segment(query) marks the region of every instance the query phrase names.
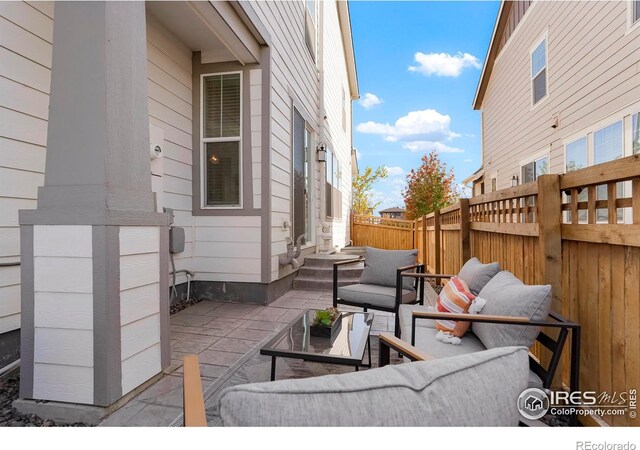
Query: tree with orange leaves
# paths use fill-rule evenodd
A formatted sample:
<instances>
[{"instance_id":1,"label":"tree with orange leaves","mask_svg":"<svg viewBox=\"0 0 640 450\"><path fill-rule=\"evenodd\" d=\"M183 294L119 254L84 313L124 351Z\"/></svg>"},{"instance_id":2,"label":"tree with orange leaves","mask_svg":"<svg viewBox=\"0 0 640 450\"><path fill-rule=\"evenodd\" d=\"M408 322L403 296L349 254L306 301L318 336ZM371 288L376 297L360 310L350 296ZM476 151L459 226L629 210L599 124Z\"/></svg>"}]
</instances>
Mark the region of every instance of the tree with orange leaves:
<instances>
[{"instance_id":1,"label":"tree with orange leaves","mask_svg":"<svg viewBox=\"0 0 640 450\"><path fill-rule=\"evenodd\" d=\"M405 200L406 214L407 219L412 220L442 208L451 204L458 200L459 196L454 183L454 175L452 170L447 170L446 164L441 161L435 151L423 156L421 166L416 170L411 170L407 177L407 187L403 194Z\"/></svg>"}]
</instances>

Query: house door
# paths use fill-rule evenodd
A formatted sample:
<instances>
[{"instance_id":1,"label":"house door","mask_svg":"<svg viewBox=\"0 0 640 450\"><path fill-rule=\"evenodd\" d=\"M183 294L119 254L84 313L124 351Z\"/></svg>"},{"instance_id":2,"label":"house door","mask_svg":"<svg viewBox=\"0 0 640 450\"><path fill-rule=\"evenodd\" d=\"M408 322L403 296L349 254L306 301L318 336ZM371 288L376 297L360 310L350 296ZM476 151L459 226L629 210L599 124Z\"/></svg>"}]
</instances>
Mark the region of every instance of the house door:
<instances>
[{"instance_id":1,"label":"house door","mask_svg":"<svg viewBox=\"0 0 640 450\"><path fill-rule=\"evenodd\" d=\"M303 243L310 239L308 232L308 190L307 177L308 167L307 154L305 142L305 122L301 114L294 107L293 122L293 199L292 203L293 207L293 236L294 242L301 235L307 235Z\"/></svg>"}]
</instances>

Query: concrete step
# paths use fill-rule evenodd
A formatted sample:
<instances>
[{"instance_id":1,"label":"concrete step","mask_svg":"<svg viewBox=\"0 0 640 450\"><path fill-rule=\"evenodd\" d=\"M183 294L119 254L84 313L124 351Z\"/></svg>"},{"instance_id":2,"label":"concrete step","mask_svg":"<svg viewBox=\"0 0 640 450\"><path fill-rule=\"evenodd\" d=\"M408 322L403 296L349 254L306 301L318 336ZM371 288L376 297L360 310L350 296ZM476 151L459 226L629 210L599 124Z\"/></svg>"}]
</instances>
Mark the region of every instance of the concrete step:
<instances>
[{"instance_id":1,"label":"concrete step","mask_svg":"<svg viewBox=\"0 0 640 450\"><path fill-rule=\"evenodd\" d=\"M356 255L345 254L341 254L321 255L316 254L305 257L304 266L310 267L333 268L333 263L357 258Z\"/></svg>"},{"instance_id":2,"label":"concrete step","mask_svg":"<svg viewBox=\"0 0 640 450\"><path fill-rule=\"evenodd\" d=\"M366 250L365 247L359 246L349 246L351 247L346 247L341 250L341 254L345 254L359 256L364 256Z\"/></svg>"},{"instance_id":3,"label":"concrete step","mask_svg":"<svg viewBox=\"0 0 640 450\"><path fill-rule=\"evenodd\" d=\"M312 278L308 278L297 276L293 281L293 289L310 290L327 290L329 291L333 289L333 282L332 280ZM344 286L358 283L359 278L347 278L343 279L339 279L338 286Z\"/></svg>"},{"instance_id":4,"label":"concrete step","mask_svg":"<svg viewBox=\"0 0 640 450\"><path fill-rule=\"evenodd\" d=\"M317 267L304 265L299 269L298 274L299 277L306 278L321 279L332 280L333 276L333 268ZM363 264L361 262L360 264L346 265L339 268L339 278L360 278L364 268Z\"/></svg>"}]
</instances>

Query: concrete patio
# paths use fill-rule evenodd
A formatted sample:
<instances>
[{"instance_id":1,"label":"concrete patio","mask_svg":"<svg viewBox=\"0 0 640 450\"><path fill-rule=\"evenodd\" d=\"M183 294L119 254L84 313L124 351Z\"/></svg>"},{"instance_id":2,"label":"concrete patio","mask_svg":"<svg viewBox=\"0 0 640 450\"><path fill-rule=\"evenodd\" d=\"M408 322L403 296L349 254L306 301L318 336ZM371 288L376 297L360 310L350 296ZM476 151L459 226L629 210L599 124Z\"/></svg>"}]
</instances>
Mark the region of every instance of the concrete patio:
<instances>
[{"instance_id":1,"label":"concrete patio","mask_svg":"<svg viewBox=\"0 0 640 450\"><path fill-rule=\"evenodd\" d=\"M182 356L189 354L198 354L203 386L205 391L218 379L224 376L241 362L247 353L262 345L274 334L295 318L305 309L324 309L332 304L330 291L314 291L292 290L267 306L211 301L203 301L171 316L171 355L172 363L162 378L135 397L124 406L103 420L100 426L168 426L177 421L182 413ZM373 335L392 330L394 325L393 316L389 313L374 311L375 317L372 328ZM359 310L341 305L340 310Z\"/></svg>"}]
</instances>

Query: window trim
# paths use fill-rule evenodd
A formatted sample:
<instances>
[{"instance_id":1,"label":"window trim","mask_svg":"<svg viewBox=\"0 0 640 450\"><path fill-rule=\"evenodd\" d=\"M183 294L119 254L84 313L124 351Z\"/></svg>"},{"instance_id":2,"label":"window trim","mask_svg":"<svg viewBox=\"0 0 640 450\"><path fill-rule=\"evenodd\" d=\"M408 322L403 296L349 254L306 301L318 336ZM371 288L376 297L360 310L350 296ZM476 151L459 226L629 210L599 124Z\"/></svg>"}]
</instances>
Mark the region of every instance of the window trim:
<instances>
[{"instance_id":1,"label":"window trim","mask_svg":"<svg viewBox=\"0 0 640 450\"><path fill-rule=\"evenodd\" d=\"M203 210L240 210L244 209L243 202L243 184L244 180L243 167L243 142L242 138L243 134L243 105L244 101L243 82L243 72L239 70L230 71L206 73L200 74L200 126L199 124L200 132L199 136L200 146L200 153L199 157L200 165L200 208ZM239 113L240 121L238 137L204 138L204 78L207 77L221 75L231 75L233 74L239 74L240 78L240 92L239 96L240 102L240 109ZM239 162L239 205L228 205L212 206L206 204L206 157L205 144L214 142L238 142Z\"/></svg>"},{"instance_id":2,"label":"window trim","mask_svg":"<svg viewBox=\"0 0 640 450\"><path fill-rule=\"evenodd\" d=\"M544 33L536 40L534 45L530 48L529 55L529 78L531 110L535 109L539 105L545 101L549 96L549 60L548 56L549 50L548 29L545 29ZM545 72L545 95L536 102L534 102L534 87L533 85L535 77L532 73L532 55L542 42L545 42L545 64L544 68ZM542 70L535 75L539 75Z\"/></svg>"},{"instance_id":3,"label":"window trim","mask_svg":"<svg viewBox=\"0 0 640 450\"><path fill-rule=\"evenodd\" d=\"M640 17L634 21L634 10L635 2L632 0L627 0L627 29L625 33L625 36L631 33L640 28Z\"/></svg>"}]
</instances>

